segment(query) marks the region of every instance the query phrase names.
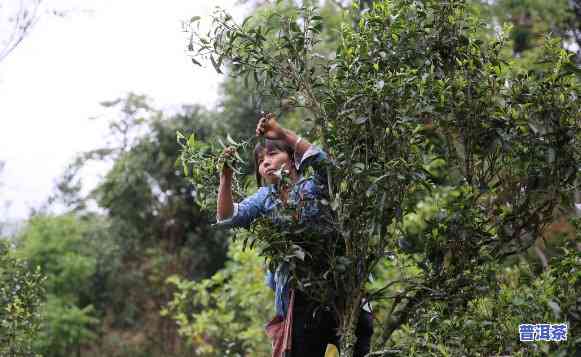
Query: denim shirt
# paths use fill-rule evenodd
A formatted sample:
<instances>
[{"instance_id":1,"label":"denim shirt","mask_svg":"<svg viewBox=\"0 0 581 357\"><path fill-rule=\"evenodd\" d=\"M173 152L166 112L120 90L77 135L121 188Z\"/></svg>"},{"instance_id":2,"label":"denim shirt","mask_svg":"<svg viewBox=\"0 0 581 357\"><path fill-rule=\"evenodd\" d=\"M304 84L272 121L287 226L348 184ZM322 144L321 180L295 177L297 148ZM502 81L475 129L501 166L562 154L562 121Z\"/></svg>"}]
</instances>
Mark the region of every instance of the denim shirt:
<instances>
[{"instance_id":1,"label":"denim shirt","mask_svg":"<svg viewBox=\"0 0 581 357\"><path fill-rule=\"evenodd\" d=\"M311 145L301 158L295 157L295 165L300 178L292 187L288 197L289 202L298 202L302 199L306 202L312 202L316 199L327 194L327 178L324 166L318 164L329 159L327 154L319 147ZM260 188L257 192L238 203L234 203L233 216L223 220L218 219L215 225L229 228L236 227L248 228L253 221L262 216L267 216L271 218L273 223L278 225L283 223L276 214L276 208L282 203L278 197L276 185L270 184ZM278 266L274 274L267 270L266 284L274 290L276 314L284 317L288 309L289 298L288 289L288 283L290 275L288 264L284 263ZM319 212L316 204L308 204L300 208L300 216L299 223L315 220ZM302 177L308 167L313 167L313 175L309 177Z\"/></svg>"}]
</instances>

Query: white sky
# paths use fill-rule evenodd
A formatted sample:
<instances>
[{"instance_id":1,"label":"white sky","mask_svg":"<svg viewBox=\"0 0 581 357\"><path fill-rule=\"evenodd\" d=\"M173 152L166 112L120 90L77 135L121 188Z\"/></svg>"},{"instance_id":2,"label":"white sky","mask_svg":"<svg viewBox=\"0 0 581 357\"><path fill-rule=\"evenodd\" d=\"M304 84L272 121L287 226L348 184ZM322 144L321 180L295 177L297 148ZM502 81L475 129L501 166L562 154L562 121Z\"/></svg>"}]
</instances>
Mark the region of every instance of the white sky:
<instances>
[{"instance_id":1,"label":"white sky","mask_svg":"<svg viewBox=\"0 0 581 357\"><path fill-rule=\"evenodd\" d=\"M227 9L234 9L238 19L245 10L239 6L234 7L235 0L82 0L46 0L46 5L52 9L71 10L67 17L44 16L22 44L0 64L0 161L7 161L0 178L0 221L25 219L31 207L38 207L52 192L56 180L76 153L99 147L104 140L106 122L88 119L103 112L98 103L120 97L130 91L149 95L153 100L154 107L165 108L194 103L212 106L216 102L218 84L221 79L211 67L204 69L194 66L184 54L185 38L181 30L181 22L195 15L206 16L218 5ZM97 168L85 174L84 184L89 187L97 182L104 169ZM14 3L21 0L7 0Z\"/></svg>"}]
</instances>

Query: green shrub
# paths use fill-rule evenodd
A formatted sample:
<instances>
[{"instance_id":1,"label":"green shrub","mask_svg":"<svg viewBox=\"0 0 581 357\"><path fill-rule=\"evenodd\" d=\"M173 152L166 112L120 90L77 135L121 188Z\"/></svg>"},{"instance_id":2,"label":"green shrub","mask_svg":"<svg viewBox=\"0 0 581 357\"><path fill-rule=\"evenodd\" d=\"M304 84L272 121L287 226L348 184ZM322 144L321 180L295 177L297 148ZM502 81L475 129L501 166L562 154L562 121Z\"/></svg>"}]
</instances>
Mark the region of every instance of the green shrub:
<instances>
[{"instance_id":1,"label":"green shrub","mask_svg":"<svg viewBox=\"0 0 581 357\"><path fill-rule=\"evenodd\" d=\"M32 344L38 336L41 317L40 308L45 296L45 278L38 267L32 268L22 260L13 257L7 242L0 240L0 356L27 356L32 354Z\"/></svg>"}]
</instances>

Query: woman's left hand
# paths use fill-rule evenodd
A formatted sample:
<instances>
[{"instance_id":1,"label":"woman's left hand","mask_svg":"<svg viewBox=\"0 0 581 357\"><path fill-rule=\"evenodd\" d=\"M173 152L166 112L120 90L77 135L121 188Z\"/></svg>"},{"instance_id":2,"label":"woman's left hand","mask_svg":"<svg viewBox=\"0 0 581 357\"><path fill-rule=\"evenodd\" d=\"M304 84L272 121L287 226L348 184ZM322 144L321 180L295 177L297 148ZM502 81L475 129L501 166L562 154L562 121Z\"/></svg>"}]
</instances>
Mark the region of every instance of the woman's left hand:
<instances>
[{"instance_id":1,"label":"woman's left hand","mask_svg":"<svg viewBox=\"0 0 581 357\"><path fill-rule=\"evenodd\" d=\"M285 138L286 134L285 130L281 127L279 125L274 114L270 113L266 113L264 116L259 119L256 130L256 136L263 136L269 139L274 140L282 140Z\"/></svg>"}]
</instances>

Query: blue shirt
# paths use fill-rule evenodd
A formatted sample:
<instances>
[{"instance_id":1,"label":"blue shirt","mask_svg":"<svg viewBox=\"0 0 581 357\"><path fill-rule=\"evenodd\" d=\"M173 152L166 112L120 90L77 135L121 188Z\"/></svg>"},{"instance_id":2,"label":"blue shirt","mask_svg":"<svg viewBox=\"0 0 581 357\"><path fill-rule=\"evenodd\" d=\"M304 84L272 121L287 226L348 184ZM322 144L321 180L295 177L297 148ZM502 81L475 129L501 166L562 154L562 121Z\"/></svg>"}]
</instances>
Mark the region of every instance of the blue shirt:
<instances>
[{"instance_id":1,"label":"blue shirt","mask_svg":"<svg viewBox=\"0 0 581 357\"><path fill-rule=\"evenodd\" d=\"M289 204L295 204L300 201L304 203L298 210L300 223L315 221L320 212L316 200L328 196L327 185L327 174L324 165L320 164L329 160L328 156L322 149L312 144L307 151L300 157L295 157L295 165L300 179L291 187L288 198ZM216 225L227 227L237 227L248 228L253 221L262 216L268 216L276 226L286 224L277 213L277 208L282 204L275 183L260 187L257 192L238 203L234 203L234 211L232 217L222 220L217 219ZM285 316L289 304L288 283L290 275L288 264L280 264L273 275L269 270L266 279L267 283L275 292L275 306L277 315ZM303 174L312 167L312 175L304 178Z\"/></svg>"}]
</instances>

